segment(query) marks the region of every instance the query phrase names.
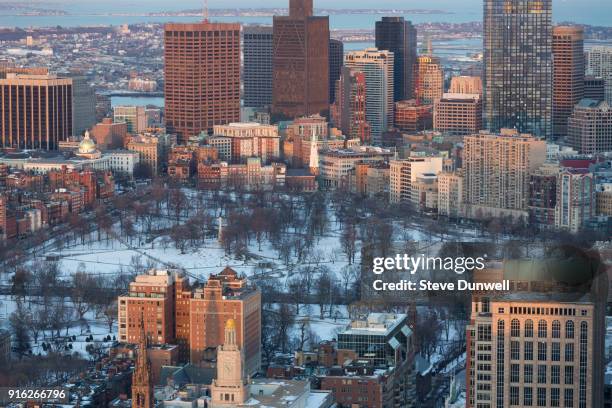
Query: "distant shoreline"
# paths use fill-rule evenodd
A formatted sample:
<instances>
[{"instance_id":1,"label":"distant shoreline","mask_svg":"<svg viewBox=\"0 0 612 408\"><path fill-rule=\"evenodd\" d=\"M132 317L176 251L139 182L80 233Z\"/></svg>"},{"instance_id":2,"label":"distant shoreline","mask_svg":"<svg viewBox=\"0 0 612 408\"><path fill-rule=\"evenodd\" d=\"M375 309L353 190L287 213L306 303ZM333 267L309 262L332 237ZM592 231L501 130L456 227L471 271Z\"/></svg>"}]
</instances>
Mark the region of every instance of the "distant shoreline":
<instances>
[{"instance_id":1,"label":"distant shoreline","mask_svg":"<svg viewBox=\"0 0 612 408\"><path fill-rule=\"evenodd\" d=\"M112 12L104 13L70 13L64 10L34 9L26 10L14 13L15 9L9 9L13 12L5 14L0 12L0 16L87 16L91 17L95 16L104 17L190 17L202 15L202 10L198 9L192 9L177 11L164 11L144 13L142 12L124 12L116 13ZM349 14L362 15L382 14L387 15L403 15L407 14L424 15L451 15L456 13L453 12L435 9L343 9L321 8L314 11L318 15L345 15ZM237 8L235 9L210 9L208 14L212 17L271 17L275 15L286 15L289 9L283 8Z\"/></svg>"}]
</instances>

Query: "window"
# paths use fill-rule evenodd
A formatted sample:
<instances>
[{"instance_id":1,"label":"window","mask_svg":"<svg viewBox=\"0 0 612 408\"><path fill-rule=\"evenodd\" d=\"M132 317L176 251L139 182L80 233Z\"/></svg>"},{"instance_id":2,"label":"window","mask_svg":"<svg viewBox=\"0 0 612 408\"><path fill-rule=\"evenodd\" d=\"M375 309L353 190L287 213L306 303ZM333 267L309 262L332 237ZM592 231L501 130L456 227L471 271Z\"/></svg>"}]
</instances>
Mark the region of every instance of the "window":
<instances>
[{"instance_id":1,"label":"window","mask_svg":"<svg viewBox=\"0 0 612 408\"><path fill-rule=\"evenodd\" d=\"M573 389L569 388L571 389L565 389L564 394L564 406L568 408L570 408L574 407L574 396Z\"/></svg>"},{"instance_id":2,"label":"window","mask_svg":"<svg viewBox=\"0 0 612 408\"><path fill-rule=\"evenodd\" d=\"M547 336L547 322L544 320L540 320L538 324L538 337L542 338L546 338Z\"/></svg>"},{"instance_id":3,"label":"window","mask_svg":"<svg viewBox=\"0 0 612 408\"><path fill-rule=\"evenodd\" d=\"M586 405L587 397L587 363L588 341L588 322L581 322L580 327L580 338L579 361L579 408L587 408L587 403Z\"/></svg>"},{"instance_id":4,"label":"window","mask_svg":"<svg viewBox=\"0 0 612 408\"><path fill-rule=\"evenodd\" d=\"M546 407L546 388L538 388L537 391L537 406L542 407Z\"/></svg>"},{"instance_id":5,"label":"window","mask_svg":"<svg viewBox=\"0 0 612 408\"><path fill-rule=\"evenodd\" d=\"M560 343L554 342L556 343L552 343L551 348L551 360L554 361L560 361Z\"/></svg>"},{"instance_id":6,"label":"window","mask_svg":"<svg viewBox=\"0 0 612 408\"><path fill-rule=\"evenodd\" d=\"M533 404L533 389L530 387L526 387L524 388L523 399L523 404L526 406L532 406Z\"/></svg>"},{"instance_id":7,"label":"window","mask_svg":"<svg viewBox=\"0 0 612 408\"><path fill-rule=\"evenodd\" d=\"M574 344L572 343L570 343L565 345L565 361L568 362L573 362L574 360Z\"/></svg>"},{"instance_id":8,"label":"window","mask_svg":"<svg viewBox=\"0 0 612 408\"><path fill-rule=\"evenodd\" d=\"M533 342L525 342L524 347L524 359L529 361L533 360Z\"/></svg>"},{"instance_id":9,"label":"window","mask_svg":"<svg viewBox=\"0 0 612 408\"><path fill-rule=\"evenodd\" d=\"M526 320L525 323L525 337L533 337L533 321L531 320Z\"/></svg>"},{"instance_id":10,"label":"window","mask_svg":"<svg viewBox=\"0 0 612 408\"><path fill-rule=\"evenodd\" d=\"M539 342L538 345L538 360L541 361L546 361L547 359L547 343L543 342Z\"/></svg>"},{"instance_id":11,"label":"window","mask_svg":"<svg viewBox=\"0 0 612 408\"><path fill-rule=\"evenodd\" d=\"M565 368L564 377L564 381L566 385L573 385L574 383L574 375L573 366L566 366Z\"/></svg>"},{"instance_id":12,"label":"window","mask_svg":"<svg viewBox=\"0 0 612 408\"><path fill-rule=\"evenodd\" d=\"M574 322L570 320L571 321L567 321L566 324L565 330L566 332L565 337L568 339L573 339L574 337Z\"/></svg>"},{"instance_id":13,"label":"window","mask_svg":"<svg viewBox=\"0 0 612 408\"><path fill-rule=\"evenodd\" d=\"M551 384L560 384L560 366L558 365L555 365L551 366Z\"/></svg>"},{"instance_id":14,"label":"window","mask_svg":"<svg viewBox=\"0 0 612 408\"><path fill-rule=\"evenodd\" d=\"M506 351L504 346L505 342L504 341L505 323L503 320L499 320L497 330L497 368L496 372L497 378L497 387L496 404L497 408L504 408L504 385L505 387L504 379L505 375L504 374L505 367L504 366L504 362Z\"/></svg>"},{"instance_id":15,"label":"window","mask_svg":"<svg viewBox=\"0 0 612 408\"><path fill-rule=\"evenodd\" d=\"M526 364L524 367L524 382L527 383L532 383L533 381L533 365L529 364Z\"/></svg>"},{"instance_id":16,"label":"window","mask_svg":"<svg viewBox=\"0 0 612 408\"><path fill-rule=\"evenodd\" d=\"M520 343L517 341L511 341L511 359L514 360L519 360L520 358Z\"/></svg>"},{"instance_id":17,"label":"window","mask_svg":"<svg viewBox=\"0 0 612 408\"><path fill-rule=\"evenodd\" d=\"M550 403L551 407L559 407L560 399L560 392L559 388L552 388L551 390Z\"/></svg>"},{"instance_id":18,"label":"window","mask_svg":"<svg viewBox=\"0 0 612 408\"><path fill-rule=\"evenodd\" d=\"M479 325L478 328L478 340L481 341L491 341L491 326L489 325Z\"/></svg>"},{"instance_id":19,"label":"window","mask_svg":"<svg viewBox=\"0 0 612 408\"><path fill-rule=\"evenodd\" d=\"M519 387L510 387L510 404L511 406L515 406L519 405Z\"/></svg>"},{"instance_id":20,"label":"window","mask_svg":"<svg viewBox=\"0 0 612 408\"><path fill-rule=\"evenodd\" d=\"M511 367L511 372L510 381L514 383L516 383L520 381L519 379L520 375L520 365L518 364L512 364Z\"/></svg>"},{"instance_id":21,"label":"window","mask_svg":"<svg viewBox=\"0 0 612 408\"><path fill-rule=\"evenodd\" d=\"M538 384L546 384L547 380L547 366L545 365L538 365L538 380L537 378Z\"/></svg>"},{"instance_id":22,"label":"window","mask_svg":"<svg viewBox=\"0 0 612 408\"><path fill-rule=\"evenodd\" d=\"M520 323L518 319L513 319L511 322L511 337L520 337Z\"/></svg>"},{"instance_id":23,"label":"window","mask_svg":"<svg viewBox=\"0 0 612 408\"><path fill-rule=\"evenodd\" d=\"M552 324L552 337L555 338L560 338L561 336L561 325L559 321L558 320L554 320Z\"/></svg>"}]
</instances>

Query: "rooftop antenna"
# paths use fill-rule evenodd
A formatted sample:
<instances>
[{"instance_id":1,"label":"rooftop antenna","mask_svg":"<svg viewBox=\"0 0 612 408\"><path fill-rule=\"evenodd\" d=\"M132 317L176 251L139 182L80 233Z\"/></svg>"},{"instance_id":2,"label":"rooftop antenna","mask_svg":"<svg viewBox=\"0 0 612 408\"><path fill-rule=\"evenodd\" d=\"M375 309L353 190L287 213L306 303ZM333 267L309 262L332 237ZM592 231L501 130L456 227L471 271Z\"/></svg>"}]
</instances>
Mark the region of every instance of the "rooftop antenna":
<instances>
[{"instance_id":1,"label":"rooftop antenna","mask_svg":"<svg viewBox=\"0 0 612 408\"><path fill-rule=\"evenodd\" d=\"M208 22L209 20L209 13L208 0L204 0L204 5L203 12L204 22Z\"/></svg>"}]
</instances>

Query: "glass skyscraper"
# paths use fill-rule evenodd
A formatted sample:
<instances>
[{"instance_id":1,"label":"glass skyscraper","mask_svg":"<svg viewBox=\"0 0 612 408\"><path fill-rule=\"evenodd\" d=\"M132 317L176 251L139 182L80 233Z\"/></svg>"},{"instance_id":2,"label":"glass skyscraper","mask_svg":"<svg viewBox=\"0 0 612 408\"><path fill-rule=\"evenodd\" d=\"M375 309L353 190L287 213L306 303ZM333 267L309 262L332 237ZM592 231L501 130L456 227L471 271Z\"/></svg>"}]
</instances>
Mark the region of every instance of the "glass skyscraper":
<instances>
[{"instance_id":1,"label":"glass skyscraper","mask_svg":"<svg viewBox=\"0 0 612 408\"><path fill-rule=\"evenodd\" d=\"M552 133L552 30L552 0L484 0L484 19L485 121L487 129L496 133L502 128L514 128L523 133L529 133L541 137L550 137Z\"/></svg>"},{"instance_id":2,"label":"glass skyscraper","mask_svg":"<svg viewBox=\"0 0 612 408\"><path fill-rule=\"evenodd\" d=\"M394 53L394 100L398 101L413 98L414 86L413 72L417 57L417 31L410 21L405 21L403 17L383 17L381 21L376 21L375 38L375 44L377 49L390 51Z\"/></svg>"}]
</instances>

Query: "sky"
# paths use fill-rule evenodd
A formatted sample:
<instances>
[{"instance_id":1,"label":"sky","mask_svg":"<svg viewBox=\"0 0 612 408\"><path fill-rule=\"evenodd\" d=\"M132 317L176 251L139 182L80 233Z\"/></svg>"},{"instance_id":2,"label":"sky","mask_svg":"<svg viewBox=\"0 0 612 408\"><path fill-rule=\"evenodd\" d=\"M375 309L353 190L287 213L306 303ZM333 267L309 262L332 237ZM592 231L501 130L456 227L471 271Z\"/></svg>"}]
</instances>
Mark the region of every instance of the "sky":
<instances>
[{"instance_id":1,"label":"sky","mask_svg":"<svg viewBox=\"0 0 612 408\"><path fill-rule=\"evenodd\" d=\"M315 7L336 8L354 7L371 8L376 7L405 8L452 9L469 7L480 8L483 0L332 0L315 0ZM110 6L119 4L123 5L148 6L184 7L189 8L198 7L204 2L200 0L176 0L172 2L165 0L108 0L103 3ZM612 1L608 0L554 0L553 6L568 10L590 9L594 12L612 9ZM267 0L255 3L251 0L209 0L210 8L242 7L281 7L288 5L288 0ZM98 0L78 0L78 3L95 4L101 2ZM64 0L59 2L77 3L76 1Z\"/></svg>"}]
</instances>

